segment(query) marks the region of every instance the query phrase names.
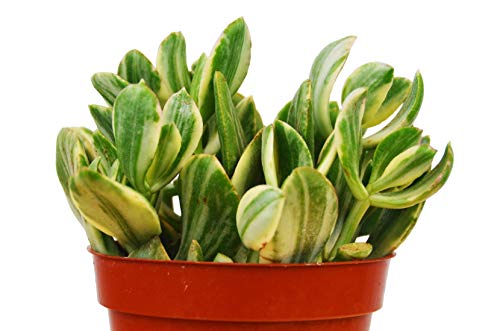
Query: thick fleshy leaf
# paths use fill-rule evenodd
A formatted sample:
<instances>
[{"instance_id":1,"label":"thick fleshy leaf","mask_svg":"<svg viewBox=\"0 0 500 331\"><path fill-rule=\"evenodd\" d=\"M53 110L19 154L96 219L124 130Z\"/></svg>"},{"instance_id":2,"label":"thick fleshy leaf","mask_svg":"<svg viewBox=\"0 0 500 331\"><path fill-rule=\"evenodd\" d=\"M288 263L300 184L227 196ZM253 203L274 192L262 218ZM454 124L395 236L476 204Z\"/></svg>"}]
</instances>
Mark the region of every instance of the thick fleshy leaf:
<instances>
[{"instance_id":1,"label":"thick fleshy leaf","mask_svg":"<svg viewBox=\"0 0 500 331\"><path fill-rule=\"evenodd\" d=\"M276 117L276 120L280 120L285 122L288 120L288 116L292 101L290 101L283 106L283 107L278 113Z\"/></svg>"},{"instance_id":2,"label":"thick fleshy leaf","mask_svg":"<svg viewBox=\"0 0 500 331\"><path fill-rule=\"evenodd\" d=\"M335 143L335 133L333 130L332 132L325 142L323 146L319 155L318 160L317 170L323 174L326 175L329 171L332 165L335 160L337 153Z\"/></svg>"},{"instance_id":3,"label":"thick fleshy leaf","mask_svg":"<svg viewBox=\"0 0 500 331\"><path fill-rule=\"evenodd\" d=\"M270 261L288 263L300 263L315 262L331 233L337 218L338 201L333 186L321 173L310 167L302 167L294 170L283 184L282 191L286 198L282 213L281 220L275 234L272 239L260 252L261 257Z\"/></svg>"},{"instance_id":4,"label":"thick fleshy leaf","mask_svg":"<svg viewBox=\"0 0 500 331\"><path fill-rule=\"evenodd\" d=\"M217 254L213 260L213 262L220 263L233 263L234 261L229 257L221 253L217 253Z\"/></svg>"},{"instance_id":5,"label":"thick fleshy leaf","mask_svg":"<svg viewBox=\"0 0 500 331\"><path fill-rule=\"evenodd\" d=\"M115 146L98 131L93 133L93 142L98 155L101 157L101 163L104 168L106 176L110 177L113 170L113 166L117 160L117 151Z\"/></svg>"},{"instance_id":6,"label":"thick fleshy leaf","mask_svg":"<svg viewBox=\"0 0 500 331\"><path fill-rule=\"evenodd\" d=\"M380 192L390 188L411 184L416 179L429 170L431 166L433 158L436 152L433 148L428 145L417 145L410 148L396 156L387 166L381 176L376 180L367 186L367 190L371 193Z\"/></svg>"},{"instance_id":7,"label":"thick fleshy leaf","mask_svg":"<svg viewBox=\"0 0 500 331\"><path fill-rule=\"evenodd\" d=\"M201 80L205 64L206 64L207 58L206 54L202 53L192 66L193 70L193 76L188 90L190 95L193 97L194 101L198 104L198 98L200 87Z\"/></svg>"},{"instance_id":8,"label":"thick fleshy leaf","mask_svg":"<svg viewBox=\"0 0 500 331\"><path fill-rule=\"evenodd\" d=\"M244 133L245 139L245 144L248 144L254 137L257 132L263 128L263 124L262 119L259 113L256 108L253 98L251 96L241 100L241 101L237 103L235 107L237 116L241 124ZM234 103L234 96L233 101Z\"/></svg>"},{"instance_id":9,"label":"thick fleshy leaf","mask_svg":"<svg viewBox=\"0 0 500 331\"><path fill-rule=\"evenodd\" d=\"M310 79L312 83L312 107L315 120L315 129L322 140L326 139L333 129L330 119L329 108L329 100L333 85L341 70L349 54L351 48L356 38L351 35L330 44L323 49L316 58L313 64L310 74Z\"/></svg>"},{"instance_id":10,"label":"thick fleshy leaf","mask_svg":"<svg viewBox=\"0 0 500 331\"><path fill-rule=\"evenodd\" d=\"M231 180L237 192L241 196L250 188L265 183L265 178L262 167L262 136L263 130L260 130L251 142L250 142L241 156L237 164Z\"/></svg>"},{"instance_id":11,"label":"thick fleshy leaf","mask_svg":"<svg viewBox=\"0 0 500 331\"><path fill-rule=\"evenodd\" d=\"M203 146L203 154L210 154L217 155L220 151L221 147L217 125L217 119L215 114L204 124L204 130L202 138Z\"/></svg>"},{"instance_id":12,"label":"thick fleshy leaf","mask_svg":"<svg viewBox=\"0 0 500 331\"><path fill-rule=\"evenodd\" d=\"M288 117L286 121L289 124L303 137L312 155L315 153L314 138L315 133L314 130L314 118L311 104L312 94L312 86L310 80L305 80L302 84L293 99L288 112Z\"/></svg>"},{"instance_id":13,"label":"thick fleshy leaf","mask_svg":"<svg viewBox=\"0 0 500 331\"><path fill-rule=\"evenodd\" d=\"M295 129L286 123L278 120L274 124L274 147L277 151L277 165L278 183L281 184L292 172L295 169L302 166L306 166L313 167L313 162L311 154L305 141Z\"/></svg>"},{"instance_id":14,"label":"thick fleshy leaf","mask_svg":"<svg viewBox=\"0 0 500 331\"><path fill-rule=\"evenodd\" d=\"M99 131L110 141L114 144L114 136L112 124L112 107L107 107L96 105L89 105L89 109L92 116L96 124Z\"/></svg>"},{"instance_id":15,"label":"thick fleshy leaf","mask_svg":"<svg viewBox=\"0 0 500 331\"><path fill-rule=\"evenodd\" d=\"M359 172L360 160L362 148L361 143L362 133L361 122L363 117L366 94L366 89L360 88L353 91L346 99L343 105L343 108L337 119L335 130L335 147L344 171L345 177L353 195L359 200L367 199L368 194L362 182Z\"/></svg>"},{"instance_id":16,"label":"thick fleshy leaf","mask_svg":"<svg viewBox=\"0 0 500 331\"><path fill-rule=\"evenodd\" d=\"M410 126L416 118L419 112L423 99L423 95L424 89L422 77L419 71L417 72L413 81L410 92L398 113L396 115L384 128L372 135L363 139L363 145L366 147L374 147L377 145L387 136L398 129Z\"/></svg>"},{"instance_id":17,"label":"thick fleshy leaf","mask_svg":"<svg viewBox=\"0 0 500 331\"><path fill-rule=\"evenodd\" d=\"M246 99L245 96L239 93L237 93L233 95L232 100L234 105L237 106L237 104L241 102L244 99ZM253 103L253 98L252 101ZM251 98L250 96L249 98Z\"/></svg>"},{"instance_id":18,"label":"thick fleshy leaf","mask_svg":"<svg viewBox=\"0 0 500 331\"><path fill-rule=\"evenodd\" d=\"M129 258L147 259L158 260L170 260L168 254L163 246L159 237L155 236L150 240L146 243L129 254Z\"/></svg>"},{"instance_id":19,"label":"thick fleshy leaf","mask_svg":"<svg viewBox=\"0 0 500 331\"><path fill-rule=\"evenodd\" d=\"M338 256L338 261L344 261L359 260L367 258L371 253L373 248L371 244L367 243L357 242L355 243L351 243L342 245L339 249Z\"/></svg>"},{"instance_id":20,"label":"thick fleshy leaf","mask_svg":"<svg viewBox=\"0 0 500 331\"><path fill-rule=\"evenodd\" d=\"M156 192L169 183L172 175L169 170L178 154L181 147L181 142L182 140L181 135L174 123L170 122L163 126L160 135L158 144L152 163L147 172L146 176L146 180L152 192Z\"/></svg>"},{"instance_id":21,"label":"thick fleshy leaf","mask_svg":"<svg viewBox=\"0 0 500 331\"><path fill-rule=\"evenodd\" d=\"M127 81L133 84L139 83L143 79L148 86L148 87L157 94L160 101L164 102L168 97L161 81L160 75L151 62L144 54L137 50L131 50L125 54L120 63L118 69L118 75Z\"/></svg>"},{"instance_id":22,"label":"thick fleshy leaf","mask_svg":"<svg viewBox=\"0 0 500 331\"><path fill-rule=\"evenodd\" d=\"M344 102L348 95L357 88L367 88L367 93L364 114L362 124L363 128L374 126L378 119L378 111L385 99L392 85L394 69L390 66L386 64L377 62L372 62L363 65L355 70L347 79L344 85L342 93L342 102Z\"/></svg>"},{"instance_id":23,"label":"thick fleshy leaf","mask_svg":"<svg viewBox=\"0 0 500 331\"><path fill-rule=\"evenodd\" d=\"M372 205L380 208L401 209L410 207L424 201L437 192L445 183L449 177L453 166L454 155L450 144L449 143L442 158L438 165L420 179L410 186L401 191L384 193L378 193L370 196L370 201Z\"/></svg>"},{"instance_id":24,"label":"thick fleshy leaf","mask_svg":"<svg viewBox=\"0 0 500 331\"><path fill-rule=\"evenodd\" d=\"M129 83L121 77L113 73L104 72L100 72L93 75L91 81L94 87L105 100L111 107L113 105L118 95L123 89L129 85Z\"/></svg>"},{"instance_id":25,"label":"thick fleshy leaf","mask_svg":"<svg viewBox=\"0 0 500 331\"><path fill-rule=\"evenodd\" d=\"M369 183L372 183L380 177L388 165L395 157L409 148L418 144L422 134L422 130L412 127L400 129L390 134L378 144L373 157L372 169Z\"/></svg>"},{"instance_id":26,"label":"thick fleshy leaf","mask_svg":"<svg viewBox=\"0 0 500 331\"><path fill-rule=\"evenodd\" d=\"M219 251L228 256L233 256L242 244L237 231L235 219L239 198L223 168L215 156L201 154L193 156L180 173L180 192L179 196L182 213L183 230L181 244L176 259L181 260L186 260L192 240L197 240L204 250L204 256L206 260L212 260Z\"/></svg>"},{"instance_id":27,"label":"thick fleshy leaf","mask_svg":"<svg viewBox=\"0 0 500 331\"><path fill-rule=\"evenodd\" d=\"M151 192L145 181L146 173L153 160L160 135L161 128L160 119L161 109L157 97L144 83L129 85L117 98L114 107L113 130L115 134L115 140L119 159L124 172L128 179L137 190L146 195Z\"/></svg>"},{"instance_id":28,"label":"thick fleshy leaf","mask_svg":"<svg viewBox=\"0 0 500 331\"><path fill-rule=\"evenodd\" d=\"M408 236L414 227L419 217L425 203L423 202L408 208L397 210L391 210L385 209L377 232L370 235L368 242L371 243L374 249L369 258L380 258L388 255L397 249Z\"/></svg>"},{"instance_id":29,"label":"thick fleshy leaf","mask_svg":"<svg viewBox=\"0 0 500 331\"><path fill-rule=\"evenodd\" d=\"M187 261L193 261L195 262L204 261L204 258L202 248L200 245L197 240L192 240L191 245L190 245L187 257Z\"/></svg>"},{"instance_id":30,"label":"thick fleshy leaf","mask_svg":"<svg viewBox=\"0 0 500 331\"><path fill-rule=\"evenodd\" d=\"M215 111L217 122L217 128L221 146L222 161L225 169L230 177L233 173L238 161L246 146L246 140L244 132L235 110L227 82L222 73L217 71L214 77Z\"/></svg>"},{"instance_id":31,"label":"thick fleshy leaf","mask_svg":"<svg viewBox=\"0 0 500 331\"><path fill-rule=\"evenodd\" d=\"M214 112L214 88L212 83L215 72L219 71L226 77L231 96L235 94L242 83L247 73L250 62L250 54L251 42L248 28L243 18L239 18L230 24L224 31L216 43L204 67L197 96L197 100L202 116L205 122Z\"/></svg>"},{"instance_id":32,"label":"thick fleshy leaf","mask_svg":"<svg viewBox=\"0 0 500 331\"><path fill-rule=\"evenodd\" d=\"M75 205L85 218L89 222L99 230L117 239L120 244L130 253L148 242L151 238L160 234L161 230L159 220L156 212L150 204L141 194L126 186L105 177L96 172L89 170L82 170L70 180L70 189L71 197Z\"/></svg>"},{"instance_id":33,"label":"thick fleshy leaf","mask_svg":"<svg viewBox=\"0 0 500 331\"><path fill-rule=\"evenodd\" d=\"M278 227L280 221L285 200L285 196L281 190L275 187L267 185L259 185L246 192L241 199L237 212L236 217L238 232L243 243L247 247L255 251L262 249L273 237Z\"/></svg>"},{"instance_id":34,"label":"thick fleshy leaf","mask_svg":"<svg viewBox=\"0 0 500 331\"><path fill-rule=\"evenodd\" d=\"M400 77L395 77L385 99L380 107L377 112L377 116L371 121L371 126L377 125L381 123L391 116L402 104L406 99L410 91L412 82L408 79Z\"/></svg>"},{"instance_id":35,"label":"thick fleshy leaf","mask_svg":"<svg viewBox=\"0 0 500 331\"><path fill-rule=\"evenodd\" d=\"M165 95L167 99L173 94L184 88L189 89L191 82L186 60L186 45L184 37L181 32L173 32L163 40L159 47L156 61L157 65L157 70L166 90Z\"/></svg>"},{"instance_id":36,"label":"thick fleshy leaf","mask_svg":"<svg viewBox=\"0 0 500 331\"><path fill-rule=\"evenodd\" d=\"M262 136L262 167L265 178L266 185L267 184L275 187L279 187L278 182L277 167L276 163L277 155L277 151L274 140L275 140L274 129L273 125L270 125L264 128Z\"/></svg>"}]
</instances>

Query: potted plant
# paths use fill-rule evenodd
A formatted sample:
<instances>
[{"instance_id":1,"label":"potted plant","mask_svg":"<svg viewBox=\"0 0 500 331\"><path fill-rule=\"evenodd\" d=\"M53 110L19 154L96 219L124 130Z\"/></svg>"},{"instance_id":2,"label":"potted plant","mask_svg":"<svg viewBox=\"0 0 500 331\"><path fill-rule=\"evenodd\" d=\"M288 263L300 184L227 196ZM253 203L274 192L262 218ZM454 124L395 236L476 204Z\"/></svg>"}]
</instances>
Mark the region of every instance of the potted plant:
<instances>
[{"instance_id":1,"label":"potted plant","mask_svg":"<svg viewBox=\"0 0 500 331\"><path fill-rule=\"evenodd\" d=\"M120 62L117 73L96 73L91 82L108 104L88 106L98 128L94 131L84 128L63 128L58 135L56 161L58 176L73 211L86 232L94 259L99 301L110 310L111 330L369 330L371 313L381 307L389 259L413 228L427 199L441 188L448 179L453 163L452 147L448 145L439 163L431 167L436 151L430 145L430 138L412 125L422 105L423 81L418 71L412 81L394 75L394 68L374 61L358 67L346 80L339 103L329 100L333 85L347 58L355 37L346 37L327 45L315 59L308 79L301 84L293 98L279 112L274 123L264 126L253 99L237 93L250 64L250 35L244 20L240 17L226 28L208 56L203 53L189 69L186 62L186 43L181 33L171 33L160 45L155 66L138 50L129 51ZM180 216L174 209L175 198L180 202ZM383 122L388 122L379 131L368 133Z\"/></svg>"}]
</instances>

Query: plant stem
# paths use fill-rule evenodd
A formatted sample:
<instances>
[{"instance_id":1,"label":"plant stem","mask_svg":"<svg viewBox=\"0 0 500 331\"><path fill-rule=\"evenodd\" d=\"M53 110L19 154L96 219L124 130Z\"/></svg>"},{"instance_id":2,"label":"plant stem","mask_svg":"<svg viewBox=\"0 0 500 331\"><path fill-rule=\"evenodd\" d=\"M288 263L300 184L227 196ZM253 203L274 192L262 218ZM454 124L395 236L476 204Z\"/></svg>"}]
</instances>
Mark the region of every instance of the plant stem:
<instances>
[{"instance_id":1,"label":"plant stem","mask_svg":"<svg viewBox=\"0 0 500 331\"><path fill-rule=\"evenodd\" d=\"M352 206L342 229L339 237L334 247L330 256L330 260L333 260L337 254L339 248L343 245L351 242L362 219L364 215L370 206L370 202L368 198L364 200L356 200Z\"/></svg>"}]
</instances>

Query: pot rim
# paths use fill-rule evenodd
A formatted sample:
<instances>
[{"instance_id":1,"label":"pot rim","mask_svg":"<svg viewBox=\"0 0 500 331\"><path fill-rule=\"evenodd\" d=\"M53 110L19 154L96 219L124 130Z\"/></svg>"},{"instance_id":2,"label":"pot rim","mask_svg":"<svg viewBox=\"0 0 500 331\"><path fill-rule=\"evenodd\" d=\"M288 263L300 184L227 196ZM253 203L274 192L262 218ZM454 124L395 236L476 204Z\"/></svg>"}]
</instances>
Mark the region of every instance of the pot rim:
<instances>
[{"instance_id":1,"label":"pot rim","mask_svg":"<svg viewBox=\"0 0 500 331\"><path fill-rule=\"evenodd\" d=\"M346 265L354 265L374 263L380 262L385 260L389 260L396 256L395 252L381 258L362 260L332 262L310 263L268 263L264 264L256 263L241 263L235 262L231 263L217 262L211 262L207 261L199 262L180 260L158 260L135 258L116 256L103 254L95 251L88 245L87 249L91 254L106 259L123 262L130 263L159 264L167 264L176 265L193 266L235 268L263 268L261 269L278 268L309 268L332 267Z\"/></svg>"}]
</instances>

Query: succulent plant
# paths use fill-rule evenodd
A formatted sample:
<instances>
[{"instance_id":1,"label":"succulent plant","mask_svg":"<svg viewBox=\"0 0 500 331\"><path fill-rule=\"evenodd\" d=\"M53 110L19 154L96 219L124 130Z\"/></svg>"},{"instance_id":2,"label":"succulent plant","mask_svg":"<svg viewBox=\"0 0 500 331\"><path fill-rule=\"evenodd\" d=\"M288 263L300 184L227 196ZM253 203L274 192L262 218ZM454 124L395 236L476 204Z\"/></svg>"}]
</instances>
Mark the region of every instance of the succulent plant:
<instances>
[{"instance_id":1,"label":"succulent plant","mask_svg":"<svg viewBox=\"0 0 500 331\"><path fill-rule=\"evenodd\" d=\"M186 43L181 33L172 33L160 44L155 67L140 51L132 50L126 54L119 64L117 73L96 73L91 82L109 105L90 105L89 108L98 128L94 131L84 128L62 128L57 139L56 167L59 179L72 209L86 232L92 249L105 254L163 260L174 259L196 261L275 263L303 263L337 261L383 257L393 252L406 238L416 223L426 200L443 186L449 177L453 163L453 150L448 144L440 163L431 167L436 151L430 145L430 138L412 125L422 105L424 83L418 71L413 80L394 76L394 69L386 64L373 62L360 66L346 79L339 103L329 100L333 85L346 60L356 37L349 36L327 45L315 59L308 79L301 84L292 99L279 112L274 123L264 126L253 99L237 93L249 69L251 41L246 23L240 17L225 29L209 55L202 54L189 69L186 60ZM368 129L387 122L380 130L367 135ZM174 210L175 198L180 202L181 215Z\"/></svg>"}]
</instances>

